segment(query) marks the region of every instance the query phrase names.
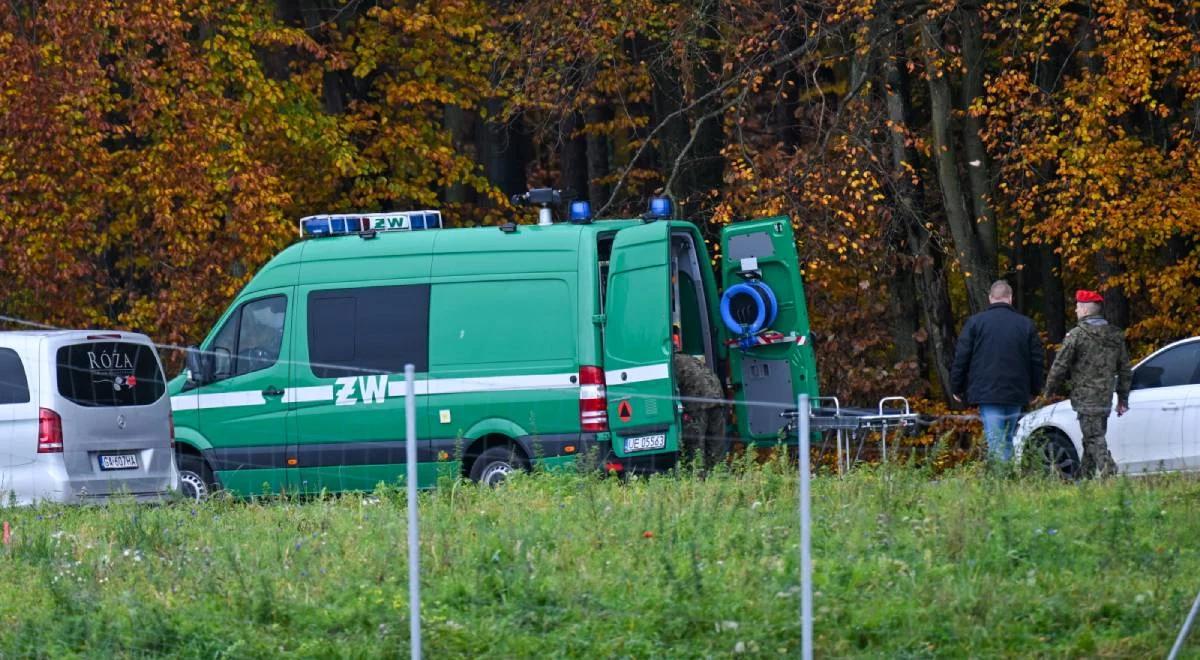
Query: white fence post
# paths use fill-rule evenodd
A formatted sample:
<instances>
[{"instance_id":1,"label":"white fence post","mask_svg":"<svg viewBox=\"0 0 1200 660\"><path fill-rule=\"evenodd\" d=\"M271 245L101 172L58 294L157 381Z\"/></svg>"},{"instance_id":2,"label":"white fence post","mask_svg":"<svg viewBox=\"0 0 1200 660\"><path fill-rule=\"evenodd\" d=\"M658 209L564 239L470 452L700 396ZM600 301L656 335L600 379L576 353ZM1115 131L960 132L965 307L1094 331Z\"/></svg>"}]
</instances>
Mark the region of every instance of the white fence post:
<instances>
[{"instance_id":1,"label":"white fence post","mask_svg":"<svg viewBox=\"0 0 1200 660\"><path fill-rule=\"evenodd\" d=\"M811 549L810 480L810 403L808 394L801 394L798 399L798 419L799 487L801 527L801 570L802 604L801 608L802 636L802 659L811 660L813 656L813 619Z\"/></svg>"},{"instance_id":2,"label":"white fence post","mask_svg":"<svg viewBox=\"0 0 1200 660\"><path fill-rule=\"evenodd\" d=\"M1180 652L1200 609L1200 594L1198 594L1172 649L1167 660L1175 660Z\"/></svg>"},{"instance_id":3,"label":"white fence post","mask_svg":"<svg viewBox=\"0 0 1200 660\"><path fill-rule=\"evenodd\" d=\"M417 496L418 466L415 394L415 366L409 363L405 368L406 390L405 410L406 416L406 468L408 519L408 549L411 659L418 660L422 657L420 614L420 604L418 510Z\"/></svg>"}]
</instances>

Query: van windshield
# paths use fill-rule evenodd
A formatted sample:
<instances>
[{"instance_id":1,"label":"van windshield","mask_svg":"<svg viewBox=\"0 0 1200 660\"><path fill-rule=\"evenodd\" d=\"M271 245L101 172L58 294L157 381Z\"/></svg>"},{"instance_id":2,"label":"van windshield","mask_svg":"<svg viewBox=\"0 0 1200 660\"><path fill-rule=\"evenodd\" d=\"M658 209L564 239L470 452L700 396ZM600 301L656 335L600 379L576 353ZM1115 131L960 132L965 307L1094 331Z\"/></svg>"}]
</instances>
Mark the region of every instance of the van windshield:
<instances>
[{"instance_id":1,"label":"van windshield","mask_svg":"<svg viewBox=\"0 0 1200 660\"><path fill-rule=\"evenodd\" d=\"M152 347L142 344L112 341L108 342L93 342L70 345L59 348L57 354L57 376L59 394L78 405L93 407L150 405L160 399L165 391L165 381Z\"/></svg>"}]
</instances>

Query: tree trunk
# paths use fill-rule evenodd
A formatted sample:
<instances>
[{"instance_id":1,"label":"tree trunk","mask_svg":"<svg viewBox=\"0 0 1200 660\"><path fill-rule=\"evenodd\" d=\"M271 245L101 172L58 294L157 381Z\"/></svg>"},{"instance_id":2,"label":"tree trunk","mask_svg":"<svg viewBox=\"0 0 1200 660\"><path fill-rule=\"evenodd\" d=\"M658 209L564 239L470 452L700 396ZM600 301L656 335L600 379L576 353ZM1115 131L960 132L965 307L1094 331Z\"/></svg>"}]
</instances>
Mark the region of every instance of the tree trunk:
<instances>
[{"instance_id":1,"label":"tree trunk","mask_svg":"<svg viewBox=\"0 0 1200 660\"><path fill-rule=\"evenodd\" d=\"M979 14L980 10L973 2L960 7L958 13L962 38L962 54L965 68L962 93L962 109L964 113L962 132L964 149L967 159L967 170L976 229L983 257L987 265L986 280L996 277L998 260L998 228L995 214L991 205L992 186L988 157L981 135L982 126L979 118L970 113L971 105L983 95L984 49L982 42L982 21Z\"/></svg>"},{"instance_id":2,"label":"tree trunk","mask_svg":"<svg viewBox=\"0 0 1200 660\"><path fill-rule=\"evenodd\" d=\"M1042 314L1044 318L1048 342L1053 345L1060 344L1066 336L1069 321L1067 313L1068 299L1062 275L1062 261L1053 244L1044 242L1030 247L1029 252L1036 254L1036 267L1032 269L1038 280L1037 289L1040 293ZM1061 43L1050 50L1050 60L1039 62L1034 77L1040 92L1048 101L1054 95L1058 77L1069 61L1073 51ZM1033 185L1040 181L1050 181L1055 175L1055 163L1045 162L1038 167L1035 180L1027 176L1027 185ZM1088 19L1082 16L1079 39L1085 40ZM1023 233L1018 236L1024 240Z\"/></svg>"},{"instance_id":3,"label":"tree trunk","mask_svg":"<svg viewBox=\"0 0 1200 660\"><path fill-rule=\"evenodd\" d=\"M307 31L312 34L331 16L337 17L339 27L347 20L353 17L354 11L344 12L340 4L333 6L321 0L290 0L279 6L284 12L298 16ZM345 107L345 94L341 72L327 70L322 73L322 93L325 112L332 115L344 114Z\"/></svg>"},{"instance_id":4,"label":"tree trunk","mask_svg":"<svg viewBox=\"0 0 1200 660\"><path fill-rule=\"evenodd\" d=\"M711 214L709 192L721 188L723 181L725 162L722 152L725 142L724 125L721 116L700 120L720 110L721 100L718 95L714 95L695 107L692 112L691 131L695 134L690 151L690 163L687 167L689 192L684 198L687 202L683 207L684 216L705 227ZM701 31L700 52L691 70L695 86L691 96L696 99L703 98L711 91L722 69L722 55L715 45L720 43L722 35L716 30L720 19L718 13L720 2L716 0L707 0L701 4ZM702 44L712 44L706 48Z\"/></svg>"},{"instance_id":5,"label":"tree trunk","mask_svg":"<svg viewBox=\"0 0 1200 660\"><path fill-rule=\"evenodd\" d=\"M1104 316L1111 323L1122 328L1128 328L1131 319L1129 300L1122 286L1107 286L1107 281L1124 274L1125 270L1115 255L1107 250L1097 254L1097 270L1101 277L1100 286L1104 287L1103 295L1104 299Z\"/></svg>"},{"instance_id":6,"label":"tree trunk","mask_svg":"<svg viewBox=\"0 0 1200 660\"><path fill-rule=\"evenodd\" d=\"M902 278L909 279L911 284L898 284L896 294L915 289L919 294L920 307L932 360L932 370L941 386L944 398L949 401L949 386L954 347L954 332L949 298L940 256L936 254L932 238L922 221L921 201L923 197L916 154L907 141L912 112L910 88L905 70L898 62L901 50L898 38L894 34L881 60L889 127L894 212L891 231L893 245L905 251L906 258L901 260L909 269L898 272L894 279ZM917 317L914 313L910 324L904 326L914 337L917 332ZM911 307L905 313L912 313Z\"/></svg>"},{"instance_id":7,"label":"tree trunk","mask_svg":"<svg viewBox=\"0 0 1200 660\"><path fill-rule=\"evenodd\" d=\"M476 126L477 118L475 113L467 111L456 105L446 105L443 109L443 124L451 136L455 150L461 153L469 153L475 157ZM476 192L473 187L461 181L455 181L446 186L444 193L445 201L450 204L474 204L477 200Z\"/></svg>"},{"instance_id":8,"label":"tree trunk","mask_svg":"<svg viewBox=\"0 0 1200 660\"><path fill-rule=\"evenodd\" d=\"M951 133L951 107L949 82L940 62L940 28L923 18L921 22L921 34L930 98L931 124L935 162L948 224L955 246L956 256L964 276L970 308L974 312L985 309L988 303L989 269L982 255L974 225L965 205L963 192L959 179L957 156Z\"/></svg>"},{"instance_id":9,"label":"tree trunk","mask_svg":"<svg viewBox=\"0 0 1200 660\"><path fill-rule=\"evenodd\" d=\"M665 45L655 44L647 48L650 60L656 64L650 68L652 84L650 128L661 126L655 138L655 167L662 175L663 181L667 181L676 160L689 140L690 132L687 115L679 112L683 104L683 90L679 81L680 75L670 61L670 53ZM673 186L677 190L664 190L666 194L678 199L686 196L688 183L685 177L677 177Z\"/></svg>"},{"instance_id":10,"label":"tree trunk","mask_svg":"<svg viewBox=\"0 0 1200 660\"><path fill-rule=\"evenodd\" d=\"M561 176L560 186L573 192L576 199L587 200L594 205L598 200L589 199L589 185L587 155L587 141L581 130L583 123L579 113L571 112L561 120L559 137L560 151L559 155Z\"/></svg>"},{"instance_id":11,"label":"tree trunk","mask_svg":"<svg viewBox=\"0 0 1200 660\"><path fill-rule=\"evenodd\" d=\"M502 116L503 102L499 99L489 99L486 103L487 114L489 118L479 136L479 155L487 177L506 197L527 191L526 170L528 151L528 136L513 123L495 120Z\"/></svg>"},{"instance_id":12,"label":"tree trunk","mask_svg":"<svg viewBox=\"0 0 1200 660\"><path fill-rule=\"evenodd\" d=\"M1053 344L1060 344L1065 337L1067 331L1066 298L1061 273L1061 257L1055 253L1051 245L1041 244L1038 249L1039 253L1040 273L1042 284L1043 310L1049 342Z\"/></svg>"},{"instance_id":13,"label":"tree trunk","mask_svg":"<svg viewBox=\"0 0 1200 660\"><path fill-rule=\"evenodd\" d=\"M596 131L594 127L612 121L612 110L607 104L597 104L586 110L585 119L589 127L586 138L586 156L587 162L588 196L596 212L606 204L611 193L611 187L606 180L611 173L611 165L609 139L603 132Z\"/></svg>"}]
</instances>

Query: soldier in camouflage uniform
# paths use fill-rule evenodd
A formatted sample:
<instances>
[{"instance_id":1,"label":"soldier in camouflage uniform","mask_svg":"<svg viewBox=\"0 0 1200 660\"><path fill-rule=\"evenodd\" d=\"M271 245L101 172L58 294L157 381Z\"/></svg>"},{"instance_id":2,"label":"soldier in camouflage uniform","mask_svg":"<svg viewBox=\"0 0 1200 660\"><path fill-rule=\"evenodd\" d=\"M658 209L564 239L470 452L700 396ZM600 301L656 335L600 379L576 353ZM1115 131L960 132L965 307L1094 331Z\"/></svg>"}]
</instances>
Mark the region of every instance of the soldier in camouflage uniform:
<instances>
[{"instance_id":1,"label":"soldier in camouflage uniform","mask_svg":"<svg viewBox=\"0 0 1200 660\"><path fill-rule=\"evenodd\" d=\"M1076 313L1079 319L1078 326L1069 332L1049 372L1045 387L1045 395L1053 395L1069 379L1071 383L1070 401L1077 414L1083 436L1082 474L1087 477L1094 476L1098 469L1102 476L1115 474L1116 466L1108 449L1105 437L1115 387L1117 398L1117 414L1122 415L1127 411L1131 382L1131 371L1123 330L1109 324L1100 314L1102 297L1093 291L1077 291Z\"/></svg>"},{"instance_id":2,"label":"soldier in camouflage uniform","mask_svg":"<svg viewBox=\"0 0 1200 660\"><path fill-rule=\"evenodd\" d=\"M725 434L725 406L720 401L723 395L719 380L700 358L681 352L674 352L673 364L683 407L683 422L680 457L681 463L691 462L698 452L702 452L705 470L713 467L724 455L726 449Z\"/></svg>"}]
</instances>

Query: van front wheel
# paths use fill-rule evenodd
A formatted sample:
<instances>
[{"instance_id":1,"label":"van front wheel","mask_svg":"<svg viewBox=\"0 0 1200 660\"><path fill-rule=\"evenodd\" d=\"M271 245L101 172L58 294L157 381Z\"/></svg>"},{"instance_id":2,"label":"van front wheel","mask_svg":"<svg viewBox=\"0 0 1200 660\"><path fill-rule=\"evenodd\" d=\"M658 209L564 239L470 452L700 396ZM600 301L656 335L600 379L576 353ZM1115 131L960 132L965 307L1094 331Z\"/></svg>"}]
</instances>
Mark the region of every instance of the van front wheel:
<instances>
[{"instance_id":1,"label":"van front wheel","mask_svg":"<svg viewBox=\"0 0 1200 660\"><path fill-rule=\"evenodd\" d=\"M501 447L491 447L480 454L472 465L470 476L472 480L487 486L496 486L503 482L509 474L517 470L524 469L524 461L514 448L507 446Z\"/></svg>"},{"instance_id":2,"label":"van front wheel","mask_svg":"<svg viewBox=\"0 0 1200 660\"><path fill-rule=\"evenodd\" d=\"M186 498L196 500L205 500L213 491L211 473L205 461L200 457L181 453L177 458L180 482L180 491Z\"/></svg>"}]
</instances>

